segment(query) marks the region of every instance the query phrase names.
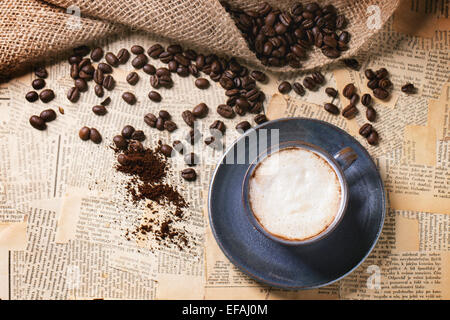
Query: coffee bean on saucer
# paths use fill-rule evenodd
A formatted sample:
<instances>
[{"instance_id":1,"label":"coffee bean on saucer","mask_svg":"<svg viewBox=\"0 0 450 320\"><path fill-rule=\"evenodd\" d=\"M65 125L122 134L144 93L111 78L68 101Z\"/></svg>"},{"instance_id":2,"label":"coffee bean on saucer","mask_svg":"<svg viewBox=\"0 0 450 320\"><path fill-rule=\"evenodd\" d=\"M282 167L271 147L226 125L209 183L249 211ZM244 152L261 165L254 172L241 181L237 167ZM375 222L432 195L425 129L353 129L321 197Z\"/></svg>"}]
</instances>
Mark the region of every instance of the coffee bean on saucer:
<instances>
[{"instance_id":1,"label":"coffee bean on saucer","mask_svg":"<svg viewBox=\"0 0 450 320\"><path fill-rule=\"evenodd\" d=\"M44 89L39 95L40 100L45 103L47 103L54 99L55 98L55 94L54 94L53 90L49 89Z\"/></svg>"},{"instance_id":2,"label":"coffee bean on saucer","mask_svg":"<svg viewBox=\"0 0 450 320\"><path fill-rule=\"evenodd\" d=\"M182 170L181 173L182 178L186 180L187 181L195 181L197 176L196 171L192 168L189 168Z\"/></svg>"},{"instance_id":3,"label":"coffee bean on saucer","mask_svg":"<svg viewBox=\"0 0 450 320\"><path fill-rule=\"evenodd\" d=\"M37 92L35 91L32 91L28 92L25 96L26 100L29 102L34 102L38 100L39 96Z\"/></svg>"},{"instance_id":4,"label":"coffee bean on saucer","mask_svg":"<svg viewBox=\"0 0 450 320\"><path fill-rule=\"evenodd\" d=\"M57 116L56 113L53 109L45 109L47 110L43 110L40 114L39 117L45 121L45 122L49 122L55 120Z\"/></svg>"},{"instance_id":5,"label":"coffee bean on saucer","mask_svg":"<svg viewBox=\"0 0 450 320\"><path fill-rule=\"evenodd\" d=\"M89 139L96 144L97 144L101 143L102 139L102 137L98 130L95 128L90 128L90 130Z\"/></svg>"},{"instance_id":6,"label":"coffee bean on saucer","mask_svg":"<svg viewBox=\"0 0 450 320\"><path fill-rule=\"evenodd\" d=\"M209 81L207 79L203 78L199 78L195 80L195 86L200 89L207 89L209 86Z\"/></svg>"},{"instance_id":7,"label":"coffee bean on saucer","mask_svg":"<svg viewBox=\"0 0 450 320\"><path fill-rule=\"evenodd\" d=\"M121 135L116 135L113 139L113 141L117 148L122 150L126 150L128 146L128 141Z\"/></svg>"},{"instance_id":8,"label":"coffee bean on saucer","mask_svg":"<svg viewBox=\"0 0 450 320\"><path fill-rule=\"evenodd\" d=\"M127 75L126 80L130 85L136 85L139 80L139 76L136 72L132 72Z\"/></svg>"},{"instance_id":9,"label":"coffee bean on saucer","mask_svg":"<svg viewBox=\"0 0 450 320\"><path fill-rule=\"evenodd\" d=\"M285 81L282 81L278 87L278 91L283 94L286 94L290 92L292 88L291 84L289 82Z\"/></svg>"},{"instance_id":10,"label":"coffee bean on saucer","mask_svg":"<svg viewBox=\"0 0 450 320\"><path fill-rule=\"evenodd\" d=\"M107 112L107 108L106 110L105 106L101 105L96 105L92 107L92 110L94 114L101 116L106 114Z\"/></svg>"},{"instance_id":11,"label":"coffee bean on saucer","mask_svg":"<svg viewBox=\"0 0 450 320\"><path fill-rule=\"evenodd\" d=\"M335 115L339 114L339 110L337 106L331 103L325 103L324 105L324 109L328 112L332 114L336 114Z\"/></svg>"},{"instance_id":12,"label":"coffee bean on saucer","mask_svg":"<svg viewBox=\"0 0 450 320\"><path fill-rule=\"evenodd\" d=\"M29 122L35 129L41 130L45 130L47 127L46 122L45 124L44 118L43 120L40 116L34 115L30 117Z\"/></svg>"},{"instance_id":13,"label":"coffee bean on saucer","mask_svg":"<svg viewBox=\"0 0 450 320\"><path fill-rule=\"evenodd\" d=\"M134 105L136 102L136 98L134 94L130 92L124 92L122 95L122 99L127 103L131 105Z\"/></svg>"},{"instance_id":14,"label":"coffee bean on saucer","mask_svg":"<svg viewBox=\"0 0 450 320\"><path fill-rule=\"evenodd\" d=\"M82 127L79 131L79 135L80 139L85 140L83 141L89 140L90 136L90 128L89 128L85 126L86 127Z\"/></svg>"},{"instance_id":15,"label":"coffee bean on saucer","mask_svg":"<svg viewBox=\"0 0 450 320\"><path fill-rule=\"evenodd\" d=\"M45 87L46 83L44 79L39 78L32 81L32 86L35 90L39 90Z\"/></svg>"},{"instance_id":16,"label":"coffee bean on saucer","mask_svg":"<svg viewBox=\"0 0 450 320\"><path fill-rule=\"evenodd\" d=\"M135 130L135 128L134 127L130 125L127 125L122 129L121 134L125 139L130 139L132 135Z\"/></svg>"},{"instance_id":17,"label":"coffee bean on saucer","mask_svg":"<svg viewBox=\"0 0 450 320\"><path fill-rule=\"evenodd\" d=\"M156 91L150 91L148 95L149 99L155 102L160 102L162 99L161 95Z\"/></svg>"}]
</instances>

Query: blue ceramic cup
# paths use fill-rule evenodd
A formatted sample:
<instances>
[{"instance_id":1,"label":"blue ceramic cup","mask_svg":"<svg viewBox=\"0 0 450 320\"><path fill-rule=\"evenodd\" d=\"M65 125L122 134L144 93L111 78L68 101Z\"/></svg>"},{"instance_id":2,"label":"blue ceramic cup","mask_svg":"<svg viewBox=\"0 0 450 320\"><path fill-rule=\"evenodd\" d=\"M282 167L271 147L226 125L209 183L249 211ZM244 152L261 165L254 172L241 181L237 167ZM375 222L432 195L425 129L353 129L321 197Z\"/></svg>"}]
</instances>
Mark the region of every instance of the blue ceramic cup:
<instances>
[{"instance_id":1,"label":"blue ceramic cup","mask_svg":"<svg viewBox=\"0 0 450 320\"><path fill-rule=\"evenodd\" d=\"M346 211L349 196L348 191L348 184L344 174L345 170L350 167L357 158L356 153L349 147L344 148L332 156L320 147L301 141L289 141L270 147L258 156L249 167L244 178L242 189L242 199L245 211L249 219L255 228L271 240L287 245L304 245L314 243L324 238L331 233L335 229L342 219ZM249 182L259 164L267 157L272 154L281 151L282 149L299 148L312 152L327 162L329 166L333 169L337 176L341 187L341 201L339 209L332 222L327 227L317 234L308 238L299 240L295 240L284 238L269 232L263 226L253 212L249 197Z\"/></svg>"}]
</instances>

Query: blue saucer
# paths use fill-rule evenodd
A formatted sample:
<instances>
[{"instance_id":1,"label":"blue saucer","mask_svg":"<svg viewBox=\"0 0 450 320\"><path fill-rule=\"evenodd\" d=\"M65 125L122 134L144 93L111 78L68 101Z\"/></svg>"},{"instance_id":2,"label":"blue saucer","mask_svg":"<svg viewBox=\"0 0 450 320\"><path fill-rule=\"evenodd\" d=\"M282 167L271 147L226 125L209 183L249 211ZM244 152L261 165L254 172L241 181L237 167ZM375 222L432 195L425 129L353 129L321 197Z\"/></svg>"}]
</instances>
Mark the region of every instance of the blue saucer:
<instances>
[{"instance_id":1,"label":"blue saucer","mask_svg":"<svg viewBox=\"0 0 450 320\"><path fill-rule=\"evenodd\" d=\"M382 230L386 208L383 184L376 166L363 146L346 132L328 123L318 120L302 118L286 118L268 122L248 131L229 148L215 170L210 185L208 203L210 226L218 244L230 261L245 273L256 280L271 286L289 289L309 289L328 285L346 276L362 263L374 247ZM247 170L254 159L254 155L265 150L257 147L270 142L273 131L269 129L279 129L279 142L301 140L321 147L330 154L334 154L343 148L349 146L357 153L358 158L352 166L344 172L349 185L349 199L347 211L341 222L331 234L318 242L302 246L287 246L268 239L252 225L244 211L241 192L242 184ZM244 145L247 151L244 162L238 158L238 149ZM260 132L269 132L266 136Z\"/></svg>"}]
</instances>

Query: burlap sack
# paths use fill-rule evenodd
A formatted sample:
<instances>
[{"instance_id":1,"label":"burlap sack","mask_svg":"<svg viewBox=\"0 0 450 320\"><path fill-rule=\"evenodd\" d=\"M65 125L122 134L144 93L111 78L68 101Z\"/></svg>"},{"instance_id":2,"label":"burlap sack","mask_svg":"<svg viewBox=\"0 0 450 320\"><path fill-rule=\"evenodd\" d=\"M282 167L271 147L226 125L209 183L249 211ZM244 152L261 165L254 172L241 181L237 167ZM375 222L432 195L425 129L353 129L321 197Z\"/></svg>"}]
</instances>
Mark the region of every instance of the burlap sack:
<instances>
[{"instance_id":1,"label":"burlap sack","mask_svg":"<svg viewBox=\"0 0 450 320\"><path fill-rule=\"evenodd\" d=\"M69 21L74 18L62 10L38 0L1 0L0 5L2 16L0 23L0 76L12 72L22 63L60 52L68 48L103 37L120 30L122 25L146 31L152 34L162 36L189 47L241 58L253 64L259 63L254 53L249 50L245 41L233 21L221 5L218 0L126 0L45 0L61 8L80 8L82 25L81 29L71 27ZM398 5L399 0L386 1L380 0L343 0L331 1L316 1L322 4L333 3L349 20L348 30L351 34L350 48L342 57L352 56L370 36L376 32L392 14ZM304 69L309 69L334 61L322 55L319 50L315 50L304 64ZM256 0L229 0L230 5L244 9L254 9L262 1ZM297 0L287 0L283 1L267 0L273 6L288 10ZM288 67L271 70L283 71L292 70ZM372 15L372 20L368 28L368 18Z\"/></svg>"}]
</instances>

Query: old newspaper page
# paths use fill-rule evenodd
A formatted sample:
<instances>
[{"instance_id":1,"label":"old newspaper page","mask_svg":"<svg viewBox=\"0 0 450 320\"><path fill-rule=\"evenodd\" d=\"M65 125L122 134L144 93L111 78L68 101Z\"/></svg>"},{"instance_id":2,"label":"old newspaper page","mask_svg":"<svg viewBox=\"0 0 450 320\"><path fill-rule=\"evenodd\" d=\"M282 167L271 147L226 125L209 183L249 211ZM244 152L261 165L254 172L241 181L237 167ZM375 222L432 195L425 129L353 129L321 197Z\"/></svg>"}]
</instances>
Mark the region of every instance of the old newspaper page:
<instances>
[{"instance_id":1,"label":"old newspaper page","mask_svg":"<svg viewBox=\"0 0 450 320\"><path fill-rule=\"evenodd\" d=\"M339 62L321 69L327 83L317 91L300 96L293 91L283 96L276 88L281 81L301 82L307 74L269 74L269 81L261 86L266 96L265 113L270 120L282 117L304 117L325 120L347 131L366 147L380 170L386 189L388 205L384 229L374 250L361 266L345 278L331 285L314 290L292 291L273 288L257 282L245 275L224 256L209 228L206 202L211 175L222 153L201 143L195 145L195 152L202 157L196 170L200 177L188 185L178 174L185 167L181 156L172 158L169 180L190 203L182 227L191 235L195 245L189 250L182 251L155 243L151 239L127 240L126 231L132 229L135 222L149 214L148 203L136 206L124 200L127 177L114 170L116 159L111 146L112 138L127 124L143 130L147 137L143 145L154 148L159 140L170 144L175 140L182 140L188 129L180 115L202 101L210 107L209 115L201 121L200 131L206 135L210 124L218 118L215 109L227 99L220 85L212 81L209 90L196 90L192 77L173 77L174 88L158 90L164 99L158 104L146 98L150 88L148 75L139 70L140 81L132 87L124 79L133 69L130 62L113 70L116 88L104 97L111 96L110 113L102 118L92 115L91 108L103 100L95 96L92 85L76 104L67 101L66 92L72 85L67 61L49 61L47 87L55 90L56 98L49 104L27 102L24 97L35 75L30 73L0 86L0 140L2 155L0 162L0 299L450 299L450 293L450 148L449 19L435 10L426 10L413 1L403 1L401 8L356 57L362 67L357 72ZM386 66L394 87L389 101L374 100L378 118L374 125L381 138L379 146L371 146L357 132L366 119L360 105L360 114L350 120L329 114L322 107L331 100L324 92L325 87L335 87L340 93L335 103L341 109L349 103L341 94L346 83L354 83L360 94L369 92L364 75L365 68L375 69ZM143 34L127 32L97 44L111 53L138 44L146 48L157 42L168 43ZM168 110L179 127L172 135L150 128L141 120L147 112L157 113L161 109ZM50 107L57 111L58 117L42 132L30 127L28 117ZM83 126L96 127L101 131L103 142L98 145L81 141L77 131ZM247 120L254 125L253 116L249 115L224 121L227 127L225 143L228 147L240 135L234 128L239 121ZM124 103L120 96L123 91L135 92L138 102L133 106ZM399 88L408 81L415 84L419 93L407 96ZM157 67L164 65L159 61L150 60ZM153 209L164 211L162 206Z\"/></svg>"}]
</instances>

